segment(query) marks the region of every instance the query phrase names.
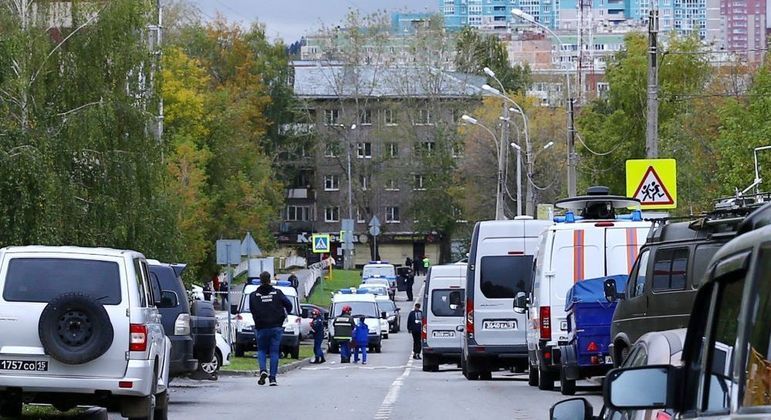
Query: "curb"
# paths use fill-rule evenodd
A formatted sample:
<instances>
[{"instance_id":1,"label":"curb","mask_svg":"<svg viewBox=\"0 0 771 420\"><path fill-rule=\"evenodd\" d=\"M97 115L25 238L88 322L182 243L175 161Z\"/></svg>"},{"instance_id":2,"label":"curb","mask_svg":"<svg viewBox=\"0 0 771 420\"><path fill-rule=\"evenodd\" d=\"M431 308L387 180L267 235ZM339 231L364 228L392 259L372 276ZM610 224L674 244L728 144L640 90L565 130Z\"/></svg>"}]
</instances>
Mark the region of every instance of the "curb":
<instances>
[{"instance_id":1,"label":"curb","mask_svg":"<svg viewBox=\"0 0 771 420\"><path fill-rule=\"evenodd\" d=\"M311 358L306 358L288 364L279 366L278 370L278 374L284 374L293 370L300 368L301 366L309 364ZM221 370L218 373L219 376L236 377L256 377L258 374L258 370L239 371Z\"/></svg>"}]
</instances>

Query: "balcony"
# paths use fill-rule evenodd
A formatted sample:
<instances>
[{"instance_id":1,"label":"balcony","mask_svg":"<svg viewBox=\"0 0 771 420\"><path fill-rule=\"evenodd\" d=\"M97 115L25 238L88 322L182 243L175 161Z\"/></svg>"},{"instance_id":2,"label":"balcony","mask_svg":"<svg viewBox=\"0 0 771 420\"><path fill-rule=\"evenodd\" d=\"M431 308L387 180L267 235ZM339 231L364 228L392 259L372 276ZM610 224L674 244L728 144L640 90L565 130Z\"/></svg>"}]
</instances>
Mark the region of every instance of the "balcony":
<instances>
[{"instance_id":1,"label":"balcony","mask_svg":"<svg viewBox=\"0 0 771 420\"><path fill-rule=\"evenodd\" d=\"M289 188L291 189L287 189L287 194L286 198L291 199L305 199L309 198L310 193L309 188Z\"/></svg>"}]
</instances>

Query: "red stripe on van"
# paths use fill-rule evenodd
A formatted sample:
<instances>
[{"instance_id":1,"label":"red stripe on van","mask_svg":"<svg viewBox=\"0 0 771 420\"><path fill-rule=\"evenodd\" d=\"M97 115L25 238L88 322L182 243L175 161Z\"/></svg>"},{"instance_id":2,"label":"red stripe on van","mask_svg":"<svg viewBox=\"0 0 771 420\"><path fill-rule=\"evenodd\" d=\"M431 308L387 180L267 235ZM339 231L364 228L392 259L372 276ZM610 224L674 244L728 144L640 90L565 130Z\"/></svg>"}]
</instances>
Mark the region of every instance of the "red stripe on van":
<instances>
[{"instance_id":1,"label":"red stripe on van","mask_svg":"<svg viewBox=\"0 0 771 420\"><path fill-rule=\"evenodd\" d=\"M574 273L574 283L584 279L585 272L584 269L584 252L585 234L584 230L575 230L573 233L573 239L574 259L573 263Z\"/></svg>"},{"instance_id":2,"label":"red stripe on van","mask_svg":"<svg viewBox=\"0 0 771 420\"><path fill-rule=\"evenodd\" d=\"M627 257L628 268L627 272L631 272L633 266L635 262L638 255L637 228L626 228Z\"/></svg>"}]
</instances>

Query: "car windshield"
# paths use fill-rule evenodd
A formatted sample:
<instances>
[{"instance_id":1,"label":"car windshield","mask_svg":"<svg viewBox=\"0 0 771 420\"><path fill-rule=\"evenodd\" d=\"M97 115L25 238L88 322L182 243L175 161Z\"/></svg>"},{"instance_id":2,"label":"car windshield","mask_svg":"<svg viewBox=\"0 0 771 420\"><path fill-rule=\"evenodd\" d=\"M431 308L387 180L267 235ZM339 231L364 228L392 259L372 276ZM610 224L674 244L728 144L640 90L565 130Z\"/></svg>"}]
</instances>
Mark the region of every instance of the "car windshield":
<instances>
[{"instance_id":1,"label":"car windshield","mask_svg":"<svg viewBox=\"0 0 771 420\"><path fill-rule=\"evenodd\" d=\"M381 285L385 287L388 287L388 280L384 279L375 278L371 278L364 281L363 284L368 285Z\"/></svg>"},{"instance_id":2,"label":"car windshield","mask_svg":"<svg viewBox=\"0 0 771 420\"><path fill-rule=\"evenodd\" d=\"M394 302L390 301L382 301L377 303L378 309L381 312L386 312L391 313L395 312L396 307L394 303Z\"/></svg>"},{"instance_id":3,"label":"car windshield","mask_svg":"<svg viewBox=\"0 0 771 420\"><path fill-rule=\"evenodd\" d=\"M518 292L528 292L532 274L532 270L533 256L486 256L481 259L480 287L484 296L488 298L514 298Z\"/></svg>"},{"instance_id":4,"label":"car windshield","mask_svg":"<svg viewBox=\"0 0 771 420\"><path fill-rule=\"evenodd\" d=\"M12 258L9 264L3 296L6 301L34 302L41 302L46 303L58 296L66 293L77 292L88 295L105 305L118 305L121 301L121 286L119 265L115 262L79 259L57 258Z\"/></svg>"},{"instance_id":5,"label":"car windshield","mask_svg":"<svg viewBox=\"0 0 771 420\"><path fill-rule=\"evenodd\" d=\"M369 286L365 287L361 287L359 290L365 291L372 294L379 295L387 295L388 293L385 287L373 286Z\"/></svg>"},{"instance_id":6,"label":"car windshield","mask_svg":"<svg viewBox=\"0 0 771 420\"><path fill-rule=\"evenodd\" d=\"M377 276L384 277L395 277L395 270L393 266L377 266L373 267L364 267L362 275L363 278L368 278Z\"/></svg>"},{"instance_id":7,"label":"car windshield","mask_svg":"<svg viewBox=\"0 0 771 420\"><path fill-rule=\"evenodd\" d=\"M340 316L342 312L342 308L347 305L351 306L352 310L351 315L356 316L361 316L372 317L377 318L377 305L373 302L342 302L338 303L335 303L333 310L333 316L335 317Z\"/></svg>"}]
</instances>

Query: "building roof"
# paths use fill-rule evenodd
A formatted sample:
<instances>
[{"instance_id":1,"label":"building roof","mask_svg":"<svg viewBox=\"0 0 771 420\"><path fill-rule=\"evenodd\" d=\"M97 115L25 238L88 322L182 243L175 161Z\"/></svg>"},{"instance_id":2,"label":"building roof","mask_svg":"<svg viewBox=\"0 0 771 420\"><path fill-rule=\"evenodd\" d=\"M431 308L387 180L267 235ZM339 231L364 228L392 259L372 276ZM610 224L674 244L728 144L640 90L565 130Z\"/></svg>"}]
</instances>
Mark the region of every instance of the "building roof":
<instances>
[{"instance_id":1,"label":"building roof","mask_svg":"<svg viewBox=\"0 0 771 420\"><path fill-rule=\"evenodd\" d=\"M294 70L293 88L295 96L309 98L370 97L378 98L437 97L453 98L481 96L485 93L480 87L486 83L485 77L437 69L428 70L424 68L396 66L392 67L372 66L344 66L336 63L299 61L292 63Z\"/></svg>"}]
</instances>

